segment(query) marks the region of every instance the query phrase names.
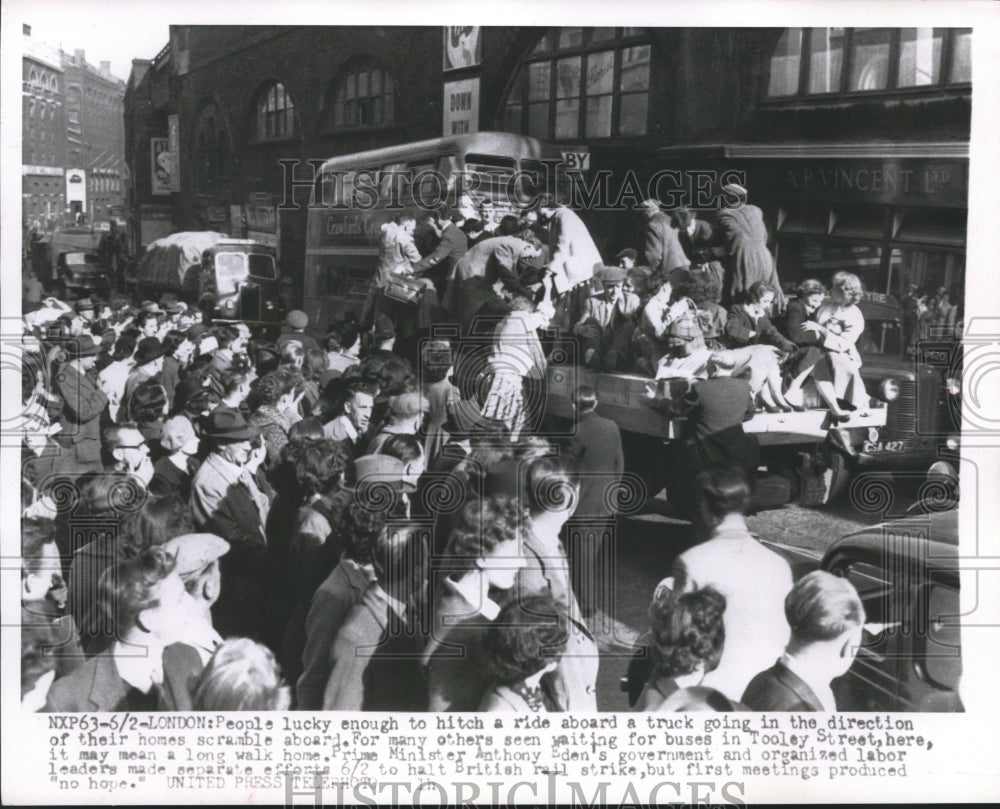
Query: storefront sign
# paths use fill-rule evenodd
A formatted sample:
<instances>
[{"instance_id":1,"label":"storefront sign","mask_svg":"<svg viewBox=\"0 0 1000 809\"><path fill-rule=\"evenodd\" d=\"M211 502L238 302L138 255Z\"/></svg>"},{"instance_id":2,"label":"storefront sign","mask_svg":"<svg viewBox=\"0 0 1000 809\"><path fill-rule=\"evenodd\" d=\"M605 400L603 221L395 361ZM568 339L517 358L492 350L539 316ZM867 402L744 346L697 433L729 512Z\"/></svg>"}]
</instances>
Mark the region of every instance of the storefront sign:
<instances>
[{"instance_id":1,"label":"storefront sign","mask_svg":"<svg viewBox=\"0 0 1000 809\"><path fill-rule=\"evenodd\" d=\"M168 116L168 148L172 169L169 186L171 191L177 192L180 191L180 168L179 163L180 157L179 134L179 115Z\"/></svg>"},{"instance_id":2,"label":"storefront sign","mask_svg":"<svg viewBox=\"0 0 1000 809\"><path fill-rule=\"evenodd\" d=\"M162 196L171 194L174 181L174 166L168 138L152 138L150 150L151 158L151 193L155 196Z\"/></svg>"},{"instance_id":3,"label":"storefront sign","mask_svg":"<svg viewBox=\"0 0 1000 809\"><path fill-rule=\"evenodd\" d=\"M445 71L476 66L481 63L481 53L480 28L476 26L444 26L444 62L443 67Z\"/></svg>"},{"instance_id":4,"label":"storefront sign","mask_svg":"<svg viewBox=\"0 0 1000 809\"><path fill-rule=\"evenodd\" d=\"M476 78L444 83L443 124L443 135L447 136L473 133L478 131L479 116L479 90L480 80Z\"/></svg>"},{"instance_id":5,"label":"storefront sign","mask_svg":"<svg viewBox=\"0 0 1000 809\"><path fill-rule=\"evenodd\" d=\"M767 166L748 164L748 182L752 194L759 195L762 190L784 198L814 199L830 202L850 202L880 204L931 205L938 207L966 207L968 192L968 162L964 160L883 159L846 159L769 161Z\"/></svg>"}]
</instances>

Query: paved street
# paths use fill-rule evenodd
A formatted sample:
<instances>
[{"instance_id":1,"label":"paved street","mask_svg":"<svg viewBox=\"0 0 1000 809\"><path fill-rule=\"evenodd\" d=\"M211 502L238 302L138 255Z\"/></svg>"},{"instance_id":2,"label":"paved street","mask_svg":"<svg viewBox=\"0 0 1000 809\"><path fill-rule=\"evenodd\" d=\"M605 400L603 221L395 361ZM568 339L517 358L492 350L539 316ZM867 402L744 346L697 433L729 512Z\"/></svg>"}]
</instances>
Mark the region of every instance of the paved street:
<instances>
[{"instance_id":1,"label":"paved street","mask_svg":"<svg viewBox=\"0 0 1000 809\"><path fill-rule=\"evenodd\" d=\"M613 615L599 614L590 622L597 633L602 655L598 686L598 702L600 710L628 710L626 696L619 690L619 678L625 674L634 639L647 628L646 610L656 585L669 571L673 558L691 542L690 529L686 524L655 513L662 500L654 500L647 508L648 513L622 521L615 566L615 609ZM818 563L831 541L864 526L881 522L879 515L861 513L846 501L821 508L792 506L764 511L747 519L751 531L773 545L789 559L795 574L799 575ZM897 496L896 506L910 502Z\"/></svg>"}]
</instances>

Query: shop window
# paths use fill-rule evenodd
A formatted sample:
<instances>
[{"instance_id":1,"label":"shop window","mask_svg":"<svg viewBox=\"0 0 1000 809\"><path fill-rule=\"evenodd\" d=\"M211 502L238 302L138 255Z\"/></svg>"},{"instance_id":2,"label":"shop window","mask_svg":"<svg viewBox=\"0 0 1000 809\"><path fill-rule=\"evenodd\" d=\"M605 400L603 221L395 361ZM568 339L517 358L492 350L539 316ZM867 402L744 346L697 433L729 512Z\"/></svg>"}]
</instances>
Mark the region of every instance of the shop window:
<instances>
[{"instance_id":1,"label":"shop window","mask_svg":"<svg viewBox=\"0 0 1000 809\"><path fill-rule=\"evenodd\" d=\"M396 102L396 88L394 79L382 66L372 60L365 59L351 64L333 83L327 97L326 127L333 129L347 129L391 126L395 120Z\"/></svg>"},{"instance_id":2,"label":"shop window","mask_svg":"<svg viewBox=\"0 0 1000 809\"><path fill-rule=\"evenodd\" d=\"M948 86L968 83L971 79L971 29L929 28L790 28L784 30L771 53L767 97L774 99L828 95L844 95Z\"/></svg>"},{"instance_id":3,"label":"shop window","mask_svg":"<svg viewBox=\"0 0 1000 809\"><path fill-rule=\"evenodd\" d=\"M256 106L256 137L259 141L282 139L293 137L297 134L297 125L293 101L282 83L271 83L260 92Z\"/></svg>"},{"instance_id":4,"label":"shop window","mask_svg":"<svg viewBox=\"0 0 1000 809\"><path fill-rule=\"evenodd\" d=\"M851 206L833 209L831 235L836 238L859 240L881 241L884 235L885 223L885 213L883 208L875 206Z\"/></svg>"},{"instance_id":5,"label":"shop window","mask_svg":"<svg viewBox=\"0 0 1000 809\"><path fill-rule=\"evenodd\" d=\"M779 210L778 225L778 233L825 236L828 232L830 223L830 212L828 207L824 205L804 203L792 205L783 204Z\"/></svg>"},{"instance_id":6,"label":"shop window","mask_svg":"<svg viewBox=\"0 0 1000 809\"><path fill-rule=\"evenodd\" d=\"M965 248L966 242L967 212L960 210L920 210L900 211L895 214L893 224L893 241Z\"/></svg>"},{"instance_id":7,"label":"shop window","mask_svg":"<svg viewBox=\"0 0 1000 809\"><path fill-rule=\"evenodd\" d=\"M592 28L563 28L543 34L516 71L501 109L498 124L502 130L523 133L540 139L559 141L641 136L647 133L650 81L651 49L646 33L639 29Z\"/></svg>"},{"instance_id":8,"label":"shop window","mask_svg":"<svg viewBox=\"0 0 1000 809\"><path fill-rule=\"evenodd\" d=\"M910 285L916 285L919 294L930 295L943 288L954 292L956 299L961 299L963 289L965 269L964 255L958 252L902 247L893 247L890 257L891 292L903 300Z\"/></svg>"},{"instance_id":9,"label":"shop window","mask_svg":"<svg viewBox=\"0 0 1000 809\"><path fill-rule=\"evenodd\" d=\"M820 237L787 236L779 233L776 254L778 274L783 287L793 289L805 279L817 279L828 286L834 274L840 271L852 272L860 278L866 291L887 292L887 277L881 266L882 250L880 246L833 241Z\"/></svg>"}]
</instances>

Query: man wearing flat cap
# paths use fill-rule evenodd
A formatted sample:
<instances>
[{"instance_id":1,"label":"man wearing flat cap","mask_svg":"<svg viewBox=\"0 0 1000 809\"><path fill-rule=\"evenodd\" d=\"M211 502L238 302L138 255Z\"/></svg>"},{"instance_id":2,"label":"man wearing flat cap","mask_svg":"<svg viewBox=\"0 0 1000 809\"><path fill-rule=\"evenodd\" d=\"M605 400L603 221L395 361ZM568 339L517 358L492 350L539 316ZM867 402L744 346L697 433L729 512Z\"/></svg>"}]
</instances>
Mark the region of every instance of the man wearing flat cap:
<instances>
[{"instance_id":1,"label":"man wearing flat cap","mask_svg":"<svg viewBox=\"0 0 1000 809\"><path fill-rule=\"evenodd\" d=\"M56 439L66 452L65 461L59 464L63 471L70 472L103 471L101 452L101 416L108 404L108 399L88 373L95 366L99 349L90 335L82 335L67 342L63 348L68 359L53 379L55 392L61 397L63 405L60 417L61 430Z\"/></svg>"},{"instance_id":2,"label":"man wearing flat cap","mask_svg":"<svg viewBox=\"0 0 1000 809\"><path fill-rule=\"evenodd\" d=\"M207 664L213 653L223 639L213 626L211 610L221 594L222 583L220 567L220 559L230 551L230 544L217 535L208 533L184 534L171 539L163 547L176 558L176 571L182 579L185 589L194 602L190 618L185 628L183 642L196 650L203 664Z\"/></svg>"},{"instance_id":3,"label":"man wearing flat cap","mask_svg":"<svg viewBox=\"0 0 1000 809\"><path fill-rule=\"evenodd\" d=\"M604 288L602 292L587 299L580 319L573 331L580 339L585 364L595 370L614 370L620 364L615 357L609 356L612 346L621 341L616 340L619 334L630 326L634 326L634 316L639 310L639 297L633 293L624 293L623 286L628 271L620 267L603 266L594 275Z\"/></svg>"},{"instance_id":4,"label":"man wearing flat cap","mask_svg":"<svg viewBox=\"0 0 1000 809\"><path fill-rule=\"evenodd\" d=\"M192 481L191 507L196 529L221 536L232 546L222 563L223 593L213 610L216 628L224 635L236 635L261 639L267 628L266 610L261 596L268 588L268 551L263 527L270 507L270 501L255 476L265 453L258 430L248 424L239 411L219 406L203 419L201 438L209 447L209 453Z\"/></svg>"},{"instance_id":5,"label":"man wearing flat cap","mask_svg":"<svg viewBox=\"0 0 1000 809\"><path fill-rule=\"evenodd\" d=\"M748 190L737 183L728 183L721 188L726 207L716 213L716 220L719 227L719 237L724 246L703 248L694 252L694 257L702 263L718 259L722 261L725 272L722 306L745 302L748 291L757 281L766 284L775 291L774 314L784 310L785 303L773 256L767 246L768 236L761 209L748 203Z\"/></svg>"},{"instance_id":6,"label":"man wearing flat cap","mask_svg":"<svg viewBox=\"0 0 1000 809\"><path fill-rule=\"evenodd\" d=\"M276 349L280 353L286 344L293 341L298 342L305 351L320 347L314 338L304 332L309 324L309 316L302 310L293 310L287 313L286 320L289 330L279 335L275 342Z\"/></svg>"}]
</instances>

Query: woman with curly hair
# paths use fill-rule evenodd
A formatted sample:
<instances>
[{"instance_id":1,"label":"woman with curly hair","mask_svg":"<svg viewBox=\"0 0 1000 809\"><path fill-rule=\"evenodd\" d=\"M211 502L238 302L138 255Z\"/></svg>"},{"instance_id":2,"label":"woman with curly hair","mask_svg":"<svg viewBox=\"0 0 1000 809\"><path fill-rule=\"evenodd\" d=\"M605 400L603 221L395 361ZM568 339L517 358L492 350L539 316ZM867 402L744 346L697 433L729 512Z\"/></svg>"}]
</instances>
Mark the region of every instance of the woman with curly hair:
<instances>
[{"instance_id":1,"label":"woman with curly hair","mask_svg":"<svg viewBox=\"0 0 1000 809\"><path fill-rule=\"evenodd\" d=\"M333 502L348 461L347 451L340 442L322 439L307 444L298 455L296 470L299 490L305 501L298 511L295 529L288 546L288 581L294 604L285 630L282 660L290 681L294 682L301 671L301 655L305 642L305 622L313 594L333 568L343 549L342 537L336 529L340 522L342 510L340 503Z\"/></svg>"},{"instance_id":2,"label":"woman with curly hair","mask_svg":"<svg viewBox=\"0 0 1000 809\"><path fill-rule=\"evenodd\" d=\"M642 712L692 710L745 710L716 690L700 686L705 676L717 667L722 656L725 639L724 615L727 599L714 589L707 587L680 594L666 587L659 587L649 608L651 624L649 638L652 655L652 671L635 708Z\"/></svg>"},{"instance_id":3,"label":"woman with curly hair","mask_svg":"<svg viewBox=\"0 0 1000 809\"><path fill-rule=\"evenodd\" d=\"M149 379L138 386L133 394L130 404L130 409L138 430L142 435L149 449L150 460L154 463L164 455L160 442L162 438L165 415L168 411L168 401L165 389L156 379Z\"/></svg>"},{"instance_id":4,"label":"woman with curly hair","mask_svg":"<svg viewBox=\"0 0 1000 809\"><path fill-rule=\"evenodd\" d=\"M289 690L281 678L281 670L270 649L247 638L232 638L223 642L216 650L205 669L199 676L194 688L193 701L193 711L283 711L288 709L290 703Z\"/></svg>"},{"instance_id":5,"label":"woman with curly hair","mask_svg":"<svg viewBox=\"0 0 1000 809\"><path fill-rule=\"evenodd\" d=\"M723 350L727 347L722 340L728 315L726 311L719 303L722 291L722 286L719 277L711 272L703 270L691 270L677 282L677 295L688 297L697 307L699 323L701 327L707 348L714 350Z\"/></svg>"},{"instance_id":6,"label":"woman with curly hair","mask_svg":"<svg viewBox=\"0 0 1000 809\"><path fill-rule=\"evenodd\" d=\"M303 393L296 394L295 375L285 370L279 370L264 376L258 381L256 391L259 404L247 420L250 425L259 427L267 448L267 468L272 468L279 460L281 451L288 440L288 430L300 419L297 407Z\"/></svg>"},{"instance_id":7,"label":"woman with curly hair","mask_svg":"<svg viewBox=\"0 0 1000 809\"><path fill-rule=\"evenodd\" d=\"M555 670L566 647L568 636L566 616L561 607L548 596L533 596L513 602L505 606L487 632L486 647L491 659L496 679L481 701L479 710L483 712L546 712L556 710L557 703L552 693L549 674Z\"/></svg>"},{"instance_id":8,"label":"woman with curly hair","mask_svg":"<svg viewBox=\"0 0 1000 809\"><path fill-rule=\"evenodd\" d=\"M491 590L505 591L513 587L518 573L525 563L520 548L520 537L528 515L514 498L499 496L467 502L451 532L445 555L444 566L449 572L434 586L430 638L422 657L428 675L429 711L475 711L493 681L486 646L487 627L500 615L500 607L491 597Z\"/></svg>"},{"instance_id":9,"label":"woman with curly hair","mask_svg":"<svg viewBox=\"0 0 1000 809\"><path fill-rule=\"evenodd\" d=\"M798 349L788 363L789 383L785 391L786 400L794 405L803 403L802 386L812 374L815 367L824 357L819 336L816 332L804 327L805 322L815 322L818 312L826 297L826 287L816 279L807 279L797 286L797 296L788 301L783 321L779 328L786 337L796 344Z\"/></svg>"},{"instance_id":10,"label":"woman with curly hair","mask_svg":"<svg viewBox=\"0 0 1000 809\"><path fill-rule=\"evenodd\" d=\"M815 334L820 338L826 361L817 364L813 373L818 391L836 422L847 422L850 418L849 410L867 410L869 399L860 371L862 361L855 345L865 328L864 318L857 304L864 296L860 279L852 273L838 272L833 276L829 299L817 312L815 322L805 321L801 327Z\"/></svg>"}]
</instances>

